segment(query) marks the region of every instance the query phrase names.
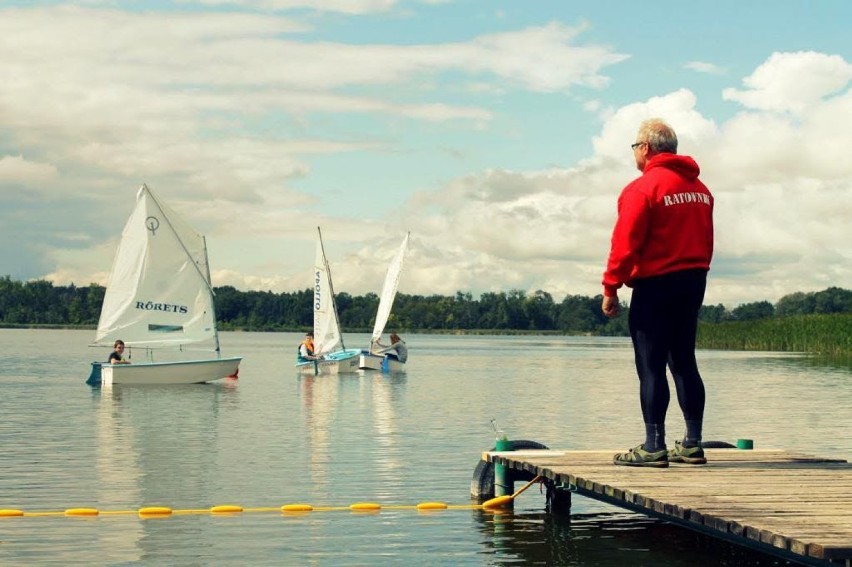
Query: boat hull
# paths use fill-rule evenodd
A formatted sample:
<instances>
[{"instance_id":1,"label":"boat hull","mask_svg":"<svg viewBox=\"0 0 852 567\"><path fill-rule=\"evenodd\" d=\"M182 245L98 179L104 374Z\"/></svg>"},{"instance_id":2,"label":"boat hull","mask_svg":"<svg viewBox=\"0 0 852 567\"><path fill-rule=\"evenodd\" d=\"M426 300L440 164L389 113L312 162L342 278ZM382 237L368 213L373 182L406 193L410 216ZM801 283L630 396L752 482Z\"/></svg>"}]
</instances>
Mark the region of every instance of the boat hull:
<instances>
[{"instance_id":1,"label":"boat hull","mask_svg":"<svg viewBox=\"0 0 852 567\"><path fill-rule=\"evenodd\" d=\"M170 362L121 364L101 364L100 370L101 378L100 382L102 386L110 386L114 384L145 384L160 385L201 383L213 381L229 377L236 377L242 357Z\"/></svg>"},{"instance_id":2,"label":"boat hull","mask_svg":"<svg viewBox=\"0 0 852 567\"><path fill-rule=\"evenodd\" d=\"M405 363L399 361L386 355L382 355L372 354L366 351L362 351L359 357L359 369L364 370L374 370L386 373L405 372Z\"/></svg>"},{"instance_id":3,"label":"boat hull","mask_svg":"<svg viewBox=\"0 0 852 567\"><path fill-rule=\"evenodd\" d=\"M327 354L323 359L319 360L305 362L296 364L296 368L300 374L313 376L317 375L328 374L353 373L358 371L359 356L361 351L357 349L348 349Z\"/></svg>"}]
</instances>

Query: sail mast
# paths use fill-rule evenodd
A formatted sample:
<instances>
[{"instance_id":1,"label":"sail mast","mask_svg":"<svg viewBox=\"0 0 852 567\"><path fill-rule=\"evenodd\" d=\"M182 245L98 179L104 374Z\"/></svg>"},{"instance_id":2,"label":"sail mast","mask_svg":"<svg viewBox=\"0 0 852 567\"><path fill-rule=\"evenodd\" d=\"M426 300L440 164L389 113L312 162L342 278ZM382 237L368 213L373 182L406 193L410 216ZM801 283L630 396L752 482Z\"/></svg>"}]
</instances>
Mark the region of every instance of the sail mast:
<instances>
[{"instance_id":1,"label":"sail mast","mask_svg":"<svg viewBox=\"0 0 852 567\"><path fill-rule=\"evenodd\" d=\"M213 321L214 341L215 350L217 357L221 357L220 346L218 335L218 328L215 309L215 293L213 292L210 272L206 241L206 236L202 236L206 276L208 283L208 290L210 293L211 298L210 307Z\"/></svg>"}]
</instances>

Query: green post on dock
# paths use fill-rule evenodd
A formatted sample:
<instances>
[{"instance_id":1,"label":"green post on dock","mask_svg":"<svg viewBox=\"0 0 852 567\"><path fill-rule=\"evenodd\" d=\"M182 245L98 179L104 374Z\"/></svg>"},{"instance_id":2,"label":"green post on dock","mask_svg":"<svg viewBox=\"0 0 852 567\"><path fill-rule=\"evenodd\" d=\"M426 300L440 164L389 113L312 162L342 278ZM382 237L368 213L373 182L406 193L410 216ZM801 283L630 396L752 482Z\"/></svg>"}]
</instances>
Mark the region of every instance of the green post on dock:
<instances>
[{"instance_id":1,"label":"green post on dock","mask_svg":"<svg viewBox=\"0 0 852 567\"><path fill-rule=\"evenodd\" d=\"M494 497L501 496L511 495L514 491L509 468L499 463L495 463L494 472ZM495 451L500 452L513 450L512 443L504 433L496 439L495 447Z\"/></svg>"}]
</instances>

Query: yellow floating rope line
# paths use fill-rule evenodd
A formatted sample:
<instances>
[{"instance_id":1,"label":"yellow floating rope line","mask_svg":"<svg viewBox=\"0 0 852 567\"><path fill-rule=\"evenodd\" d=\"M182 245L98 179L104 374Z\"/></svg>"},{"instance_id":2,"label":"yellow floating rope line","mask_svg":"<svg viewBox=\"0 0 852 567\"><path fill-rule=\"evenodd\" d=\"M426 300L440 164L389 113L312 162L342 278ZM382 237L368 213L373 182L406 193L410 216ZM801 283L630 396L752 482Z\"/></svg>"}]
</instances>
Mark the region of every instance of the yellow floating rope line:
<instances>
[{"instance_id":1,"label":"yellow floating rope line","mask_svg":"<svg viewBox=\"0 0 852 567\"><path fill-rule=\"evenodd\" d=\"M314 510L313 506L306 504L289 504L281 506L281 512L309 512Z\"/></svg>"},{"instance_id":2,"label":"yellow floating rope line","mask_svg":"<svg viewBox=\"0 0 852 567\"><path fill-rule=\"evenodd\" d=\"M386 510L415 510L419 512L428 512L446 510L468 510L479 509L486 512L498 512L506 502L506 496L479 504L451 504L434 501L421 502L414 505L384 505L373 502L356 502L347 506L315 506L304 503L285 504L278 507L253 507L247 508L234 504L215 505L209 508L185 509L175 509L164 506L150 506L132 510L102 510L91 507L79 507L56 511L39 511L29 512L19 509L0 509L0 519L5 518L62 516L70 517L95 518L102 516L137 515L141 518L160 518L178 515L231 515L245 513L264 513L279 512L283 514L304 514L315 512L347 511L361 513L367 512L376 513ZM522 491L519 491L507 499L510 501ZM502 505L495 506L492 501L496 501Z\"/></svg>"},{"instance_id":3,"label":"yellow floating rope line","mask_svg":"<svg viewBox=\"0 0 852 567\"><path fill-rule=\"evenodd\" d=\"M100 512L100 516L130 515L138 513L137 512L144 516L146 514L142 513L142 508L138 511L134 510L117 510L113 511L101 510ZM149 513L150 516L154 514Z\"/></svg>"},{"instance_id":4,"label":"yellow floating rope line","mask_svg":"<svg viewBox=\"0 0 852 567\"><path fill-rule=\"evenodd\" d=\"M243 507L236 505L218 505L210 508L209 512L213 514L228 513L240 513L244 511Z\"/></svg>"},{"instance_id":5,"label":"yellow floating rope line","mask_svg":"<svg viewBox=\"0 0 852 567\"><path fill-rule=\"evenodd\" d=\"M67 516L95 516L99 515L100 511L95 508L73 508L67 509L63 513Z\"/></svg>"},{"instance_id":6,"label":"yellow floating rope line","mask_svg":"<svg viewBox=\"0 0 852 567\"><path fill-rule=\"evenodd\" d=\"M159 506L154 506L150 507L146 507L138 509L138 514L141 516L161 516L170 515L174 512L171 508Z\"/></svg>"}]
</instances>

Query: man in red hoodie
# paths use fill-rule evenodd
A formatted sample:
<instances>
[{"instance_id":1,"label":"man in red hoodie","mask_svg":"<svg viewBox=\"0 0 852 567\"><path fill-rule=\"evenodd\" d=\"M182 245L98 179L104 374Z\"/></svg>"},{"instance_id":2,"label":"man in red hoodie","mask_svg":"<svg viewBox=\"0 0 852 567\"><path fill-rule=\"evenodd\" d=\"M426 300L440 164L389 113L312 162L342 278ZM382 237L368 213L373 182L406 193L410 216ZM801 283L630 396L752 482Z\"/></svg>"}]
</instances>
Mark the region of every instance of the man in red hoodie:
<instances>
[{"instance_id":1,"label":"man in red hoodie","mask_svg":"<svg viewBox=\"0 0 852 567\"><path fill-rule=\"evenodd\" d=\"M695 358L695 342L699 309L702 305L713 248L713 195L699 179L699 167L692 157L677 155L677 136L671 127L658 118L642 122L632 148L637 167L643 174L624 188L618 200L618 218L613 231L611 249L603 279L604 294L602 309L606 316L615 317L619 310L618 290L623 284L633 288L629 313L629 324L640 385L640 399L646 434L644 443L613 458L616 465L667 467L670 461L702 465L706 461L701 444L705 391ZM666 365L671 369L679 402L686 424L685 438L668 451L665 442L665 419L670 399Z\"/></svg>"}]
</instances>

